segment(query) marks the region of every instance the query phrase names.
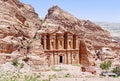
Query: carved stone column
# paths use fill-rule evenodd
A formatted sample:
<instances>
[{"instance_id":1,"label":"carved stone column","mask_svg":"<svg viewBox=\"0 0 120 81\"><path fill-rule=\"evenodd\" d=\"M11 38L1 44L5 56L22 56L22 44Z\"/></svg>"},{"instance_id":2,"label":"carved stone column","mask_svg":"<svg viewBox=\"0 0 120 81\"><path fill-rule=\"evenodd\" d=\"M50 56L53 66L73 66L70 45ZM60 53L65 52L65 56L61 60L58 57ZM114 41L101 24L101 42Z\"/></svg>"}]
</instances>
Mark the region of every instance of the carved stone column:
<instances>
[{"instance_id":1,"label":"carved stone column","mask_svg":"<svg viewBox=\"0 0 120 81\"><path fill-rule=\"evenodd\" d=\"M66 33L67 41L67 49L73 49L73 33L69 32Z\"/></svg>"},{"instance_id":2,"label":"carved stone column","mask_svg":"<svg viewBox=\"0 0 120 81\"><path fill-rule=\"evenodd\" d=\"M78 37L76 37L76 49L80 49L79 48L80 43Z\"/></svg>"},{"instance_id":3,"label":"carved stone column","mask_svg":"<svg viewBox=\"0 0 120 81\"><path fill-rule=\"evenodd\" d=\"M43 43L43 47L46 51L47 47L47 38L45 34L43 37L43 41L44 45Z\"/></svg>"},{"instance_id":4,"label":"carved stone column","mask_svg":"<svg viewBox=\"0 0 120 81\"><path fill-rule=\"evenodd\" d=\"M57 49L64 49L64 33L63 33L59 31L58 33L57 31L57 37L56 35L57 39L57 47L58 45Z\"/></svg>"},{"instance_id":5,"label":"carved stone column","mask_svg":"<svg viewBox=\"0 0 120 81\"><path fill-rule=\"evenodd\" d=\"M52 50L56 49L56 34L54 33L52 34L50 34L50 50Z\"/></svg>"}]
</instances>

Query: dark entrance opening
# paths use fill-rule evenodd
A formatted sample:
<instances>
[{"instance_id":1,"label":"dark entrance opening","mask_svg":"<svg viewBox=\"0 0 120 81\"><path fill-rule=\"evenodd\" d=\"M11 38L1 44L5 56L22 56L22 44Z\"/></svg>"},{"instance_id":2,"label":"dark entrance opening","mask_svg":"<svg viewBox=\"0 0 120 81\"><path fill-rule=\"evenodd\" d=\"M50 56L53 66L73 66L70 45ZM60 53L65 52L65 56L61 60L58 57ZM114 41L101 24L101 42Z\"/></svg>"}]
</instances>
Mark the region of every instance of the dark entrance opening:
<instances>
[{"instance_id":1,"label":"dark entrance opening","mask_svg":"<svg viewBox=\"0 0 120 81\"><path fill-rule=\"evenodd\" d=\"M63 57L61 56L59 56L59 62L62 63L63 61Z\"/></svg>"}]
</instances>

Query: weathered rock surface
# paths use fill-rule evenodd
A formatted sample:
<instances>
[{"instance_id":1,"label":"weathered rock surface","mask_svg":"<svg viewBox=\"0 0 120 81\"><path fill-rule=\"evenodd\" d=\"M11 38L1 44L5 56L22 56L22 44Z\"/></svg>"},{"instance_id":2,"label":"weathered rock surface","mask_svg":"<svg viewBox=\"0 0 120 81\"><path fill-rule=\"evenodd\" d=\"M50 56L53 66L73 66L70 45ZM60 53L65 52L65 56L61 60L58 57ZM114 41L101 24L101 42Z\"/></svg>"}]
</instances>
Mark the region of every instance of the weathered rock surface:
<instances>
[{"instance_id":1,"label":"weathered rock surface","mask_svg":"<svg viewBox=\"0 0 120 81\"><path fill-rule=\"evenodd\" d=\"M57 6L54 6L48 10L48 13L45 18L43 22L41 27L42 27L41 29L48 32L48 31L51 32L57 30L59 28L63 29L64 30L69 30L79 35L79 39L80 39L84 40L85 46L85 51L83 46L83 48L82 55L83 53L86 58L81 62L85 62L83 64L90 61L87 59L90 57L86 55L92 54L92 58L93 57L95 53L95 49L96 50L102 49L102 47L106 47L115 48L115 49L120 47L120 43L119 45L118 42L112 40L112 38L109 32L103 29L99 26L95 24L88 20L81 20L75 17L67 12L63 10ZM81 48L82 50L82 47Z\"/></svg>"},{"instance_id":2,"label":"weathered rock surface","mask_svg":"<svg viewBox=\"0 0 120 81\"><path fill-rule=\"evenodd\" d=\"M37 34L37 30L40 29L41 23L41 22L37 14L31 6L20 2L19 0L0 0L0 60L0 64L5 64L3 63L12 61L13 58L18 58L18 57L22 60L26 59L25 60L29 59L28 64L32 66L38 65L42 65L41 66L39 69L38 66L36 66L38 70L41 69L42 66L44 66L46 62L45 62L44 58L43 49L41 45L41 42L39 36Z\"/></svg>"},{"instance_id":3,"label":"weathered rock surface","mask_svg":"<svg viewBox=\"0 0 120 81\"><path fill-rule=\"evenodd\" d=\"M61 9L57 6L54 6L48 10L48 13L45 18L42 24L37 14L31 6L20 2L19 0L0 0L0 53L13 53L17 51L18 52L23 56L27 54L33 54L33 56L37 56L35 58L40 55L43 54L43 50L41 44L40 37L36 34L40 31L47 31L51 32L56 30L59 28L61 28L63 30L69 30L79 35L79 39L84 40L81 47L81 54L84 54L85 57L82 62L85 63L85 62L89 62L89 58L92 59L92 54L95 54L95 50L101 49L103 47L109 47L115 50L115 49L119 49L120 45L115 41L113 41L111 36L109 32L105 30L104 30L99 26L95 24L88 20L81 20L77 18L65 11ZM83 45L83 49L82 47Z\"/></svg>"},{"instance_id":4,"label":"weathered rock surface","mask_svg":"<svg viewBox=\"0 0 120 81\"><path fill-rule=\"evenodd\" d=\"M113 43L112 38L109 32L103 29L99 26L95 24L88 20L81 20L75 17L67 12L63 10L57 6L54 6L48 10L48 14L47 14L43 23L42 26L43 29L50 29L48 30L53 31L59 27L63 28L65 30L70 30L78 34L79 34L79 38L82 39L84 39L87 44L89 45L89 44L93 46L94 47L107 46L111 47L115 47L120 46L120 45L116 45L118 44L114 42Z\"/></svg>"},{"instance_id":5,"label":"weathered rock surface","mask_svg":"<svg viewBox=\"0 0 120 81\"><path fill-rule=\"evenodd\" d=\"M37 39L36 36L36 32L39 28L40 29L41 22L39 18L37 13L35 12L33 7L30 5L29 5L22 3L18 0L0 0L0 52L1 56L3 54L10 54L12 55L14 53L19 53L23 56L24 56L30 53L33 54L37 54L38 56L43 52L42 47L40 41L40 39ZM6 60L6 57L5 58Z\"/></svg>"},{"instance_id":6,"label":"weathered rock surface","mask_svg":"<svg viewBox=\"0 0 120 81\"><path fill-rule=\"evenodd\" d=\"M80 40L80 47L79 45L80 53L80 62L83 66L87 66L94 65L94 59L92 57L92 53L91 55L90 51L86 46L84 41L82 40Z\"/></svg>"}]
</instances>

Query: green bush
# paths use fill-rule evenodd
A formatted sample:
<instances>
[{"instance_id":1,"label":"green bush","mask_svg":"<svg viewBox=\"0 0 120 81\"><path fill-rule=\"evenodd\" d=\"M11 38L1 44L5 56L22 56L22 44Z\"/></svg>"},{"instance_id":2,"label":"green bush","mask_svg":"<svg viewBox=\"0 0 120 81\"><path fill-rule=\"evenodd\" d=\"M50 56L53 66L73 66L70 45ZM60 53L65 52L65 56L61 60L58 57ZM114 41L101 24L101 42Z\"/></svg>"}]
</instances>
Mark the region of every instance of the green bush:
<instances>
[{"instance_id":1,"label":"green bush","mask_svg":"<svg viewBox=\"0 0 120 81\"><path fill-rule=\"evenodd\" d=\"M17 57L16 59L15 57L12 61L12 65L17 66L19 65Z\"/></svg>"},{"instance_id":2,"label":"green bush","mask_svg":"<svg viewBox=\"0 0 120 81\"><path fill-rule=\"evenodd\" d=\"M48 79L44 79L46 80L41 80L44 81L51 81Z\"/></svg>"},{"instance_id":3,"label":"green bush","mask_svg":"<svg viewBox=\"0 0 120 81\"><path fill-rule=\"evenodd\" d=\"M20 68L23 68L24 67L24 63L20 63Z\"/></svg>"},{"instance_id":4,"label":"green bush","mask_svg":"<svg viewBox=\"0 0 120 81\"><path fill-rule=\"evenodd\" d=\"M56 72L61 71L64 70L62 69L64 68L53 66L51 67L52 71L58 71Z\"/></svg>"},{"instance_id":5,"label":"green bush","mask_svg":"<svg viewBox=\"0 0 120 81\"><path fill-rule=\"evenodd\" d=\"M25 26L28 27L29 27L29 23L26 23Z\"/></svg>"},{"instance_id":6,"label":"green bush","mask_svg":"<svg viewBox=\"0 0 120 81\"><path fill-rule=\"evenodd\" d=\"M114 68L113 68L112 72L118 74L116 75L120 76L120 67L116 67Z\"/></svg>"},{"instance_id":7,"label":"green bush","mask_svg":"<svg viewBox=\"0 0 120 81\"><path fill-rule=\"evenodd\" d=\"M15 72L8 71L6 72L0 71L0 81L42 81L41 78L41 73L40 73L26 74L25 72L25 74L17 71Z\"/></svg>"},{"instance_id":8,"label":"green bush","mask_svg":"<svg viewBox=\"0 0 120 81\"><path fill-rule=\"evenodd\" d=\"M67 78L71 77L69 73L67 73L66 75L65 73L65 78Z\"/></svg>"},{"instance_id":9,"label":"green bush","mask_svg":"<svg viewBox=\"0 0 120 81\"><path fill-rule=\"evenodd\" d=\"M41 19L40 18L40 22L43 22L45 20Z\"/></svg>"},{"instance_id":10,"label":"green bush","mask_svg":"<svg viewBox=\"0 0 120 81\"><path fill-rule=\"evenodd\" d=\"M110 66L111 68L112 62L110 61L107 61L103 62L101 65L100 63L100 68L103 70L109 70Z\"/></svg>"}]
</instances>

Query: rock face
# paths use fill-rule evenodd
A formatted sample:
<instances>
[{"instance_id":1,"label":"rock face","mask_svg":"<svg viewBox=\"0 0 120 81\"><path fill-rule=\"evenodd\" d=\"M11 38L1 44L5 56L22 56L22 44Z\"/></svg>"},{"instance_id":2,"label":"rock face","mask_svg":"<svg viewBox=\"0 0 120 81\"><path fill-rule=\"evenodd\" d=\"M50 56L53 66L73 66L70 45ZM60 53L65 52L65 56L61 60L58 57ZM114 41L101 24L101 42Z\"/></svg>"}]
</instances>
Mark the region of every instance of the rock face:
<instances>
[{"instance_id":1,"label":"rock face","mask_svg":"<svg viewBox=\"0 0 120 81\"><path fill-rule=\"evenodd\" d=\"M82 40L81 39L79 48L80 50L80 64L82 64L84 66L94 65L94 61L92 57L92 55L88 49L87 48L84 41Z\"/></svg>"},{"instance_id":2,"label":"rock face","mask_svg":"<svg viewBox=\"0 0 120 81\"><path fill-rule=\"evenodd\" d=\"M105 30L104 30L99 26L95 24L88 20L81 20L75 17L67 12L63 10L57 6L54 6L48 10L48 13L45 18L43 22L41 27L43 27L40 29L45 30L51 32L58 29L59 27L64 30L69 30L73 32L78 34L79 35L79 39L85 40L84 41L85 45L83 44L84 47L81 47L81 51L85 46L86 49L80 52L83 54L85 54L86 59L83 59L83 63L87 61L87 62L90 62L86 60L88 60L89 57L86 55L92 54L93 57L95 53L95 50L98 50L102 48L102 47L119 48L120 46L116 41L112 41L112 38L109 32Z\"/></svg>"},{"instance_id":3,"label":"rock face","mask_svg":"<svg viewBox=\"0 0 120 81\"><path fill-rule=\"evenodd\" d=\"M83 63L83 64L88 62L88 65L91 64L90 61L93 57L91 57L95 54L95 50L97 50L103 47L118 48L120 47L120 43L119 45L116 41L112 41L112 38L110 34L105 30L104 30L99 26L95 24L88 20L81 20L75 17L67 12L63 10L57 6L54 6L48 10L48 13L42 23L41 22L37 14L31 6L20 2L19 0L0 0L0 53L10 54L18 53L18 51L21 55L26 56L26 54L30 54L28 55L34 57L36 57L35 58L40 55L43 54L43 49L41 44L40 37L38 34L39 31L47 31L51 32L57 30L59 28L63 30L69 30L77 34L78 34L80 40L84 40L81 42L80 49L83 50L79 53L84 55L83 56L81 63ZM29 55L31 54L33 54L33 55Z\"/></svg>"},{"instance_id":4,"label":"rock face","mask_svg":"<svg viewBox=\"0 0 120 81\"><path fill-rule=\"evenodd\" d=\"M37 53L37 55L40 55L42 50L41 50L42 48L40 43L40 39L36 39L36 32L39 28L40 29L41 22L39 18L37 13L35 13L34 9L29 5L22 3L18 0L0 0L0 53L3 53L10 54L15 51L17 51L24 55L25 54L30 53L34 54ZM39 51L35 51L36 49L40 51L38 52ZM36 44L37 42L37 46ZM34 52L33 50L34 49Z\"/></svg>"},{"instance_id":5,"label":"rock face","mask_svg":"<svg viewBox=\"0 0 120 81\"><path fill-rule=\"evenodd\" d=\"M106 46L112 47L116 46L114 47L120 46L119 44L118 46L116 42L116 45L115 42L112 41L112 38L109 32L105 30L104 30L99 26L95 24L88 20L84 21L86 20L81 20L75 17L67 12L63 10L57 6L54 6L48 10L48 14L46 16L43 25L42 23L42 27L43 29L47 29L47 28L51 31L57 29L59 27L63 28L65 30L72 30L72 31L77 33L79 34L79 38L82 39L84 39L87 44L89 45L89 44L95 47Z\"/></svg>"}]
</instances>

